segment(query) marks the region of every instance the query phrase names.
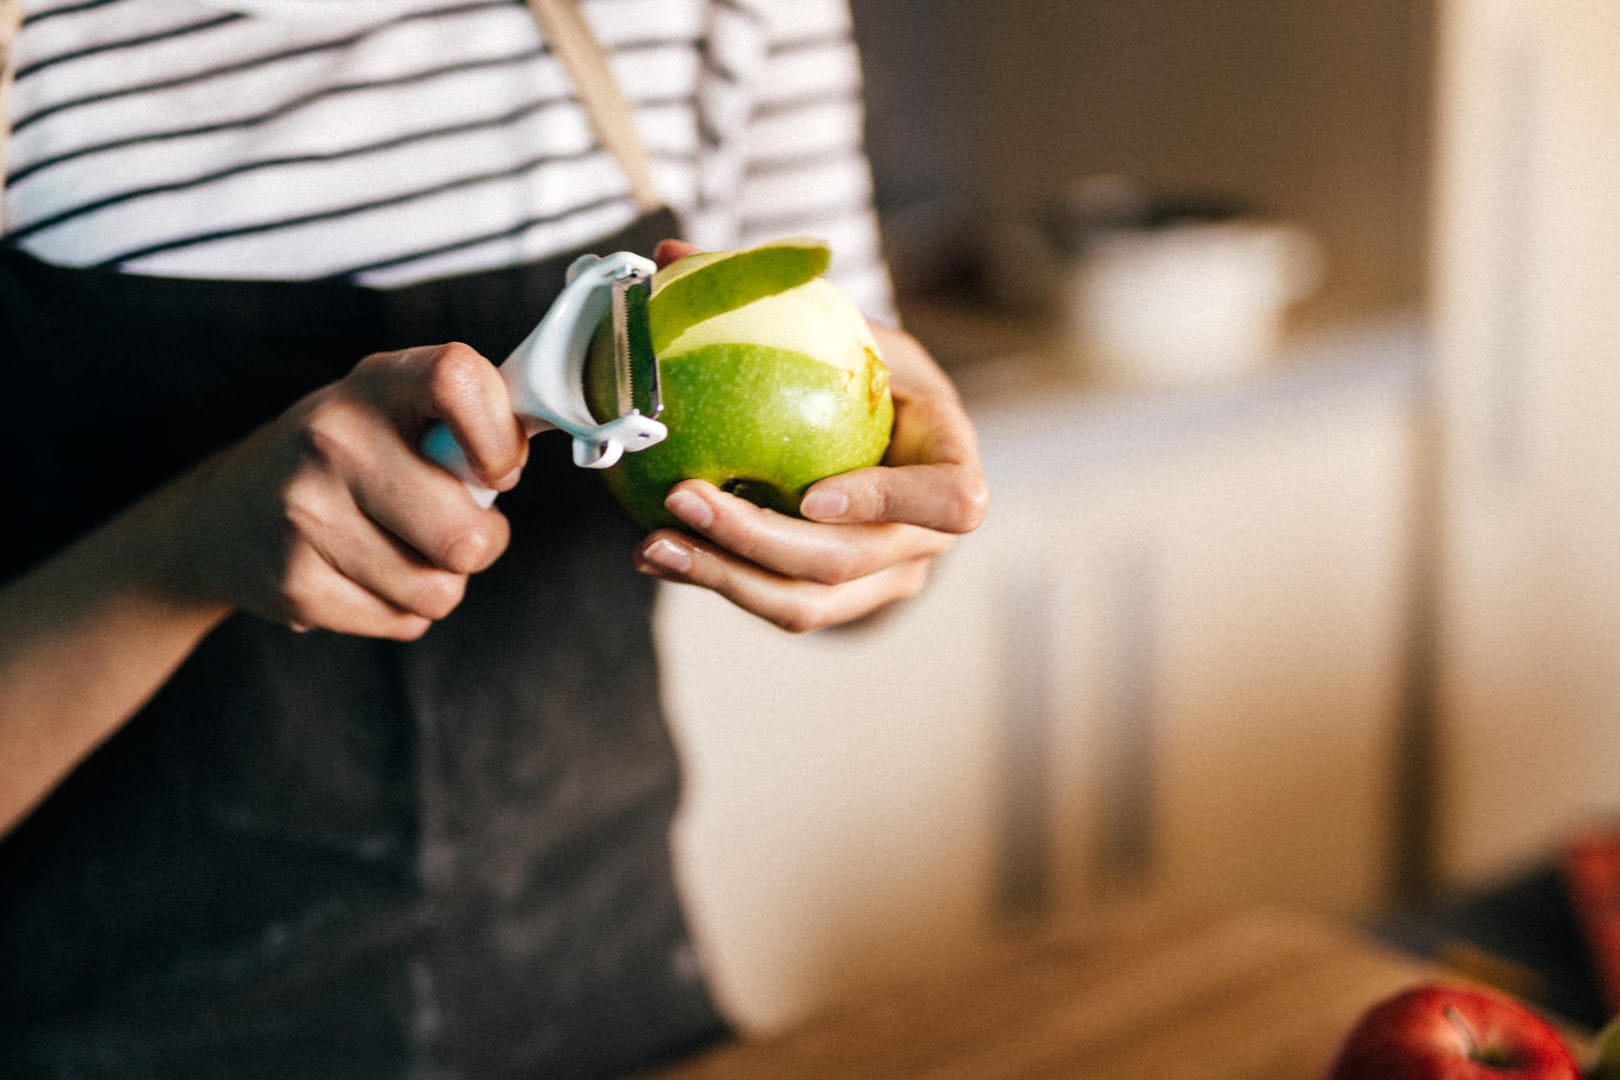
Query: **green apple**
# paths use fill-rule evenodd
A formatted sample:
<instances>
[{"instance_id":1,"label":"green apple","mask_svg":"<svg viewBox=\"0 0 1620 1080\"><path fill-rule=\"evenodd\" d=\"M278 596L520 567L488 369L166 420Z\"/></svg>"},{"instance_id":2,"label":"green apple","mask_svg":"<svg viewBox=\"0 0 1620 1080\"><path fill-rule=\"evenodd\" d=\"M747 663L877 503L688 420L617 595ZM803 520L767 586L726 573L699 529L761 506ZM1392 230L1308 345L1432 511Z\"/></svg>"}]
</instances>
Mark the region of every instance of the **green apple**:
<instances>
[{"instance_id":1,"label":"green apple","mask_svg":"<svg viewBox=\"0 0 1620 1080\"><path fill-rule=\"evenodd\" d=\"M686 478L702 479L762 506L794 515L804 490L823 477L879 463L888 446L894 416L889 375L869 326L846 294L820 276L773 293L792 260L768 258L751 262L732 253L707 253L684 258L655 274L649 321L667 290L689 310L702 311L657 349L668 438L651 448L626 455L606 475L606 483L634 518L649 528L678 523L662 504L670 488ZM587 399L598 420L612 417L614 396L610 340L599 332L586 365ZM728 308L715 299L692 303L693 296L769 294ZM749 273L764 275L766 281L743 282Z\"/></svg>"}]
</instances>

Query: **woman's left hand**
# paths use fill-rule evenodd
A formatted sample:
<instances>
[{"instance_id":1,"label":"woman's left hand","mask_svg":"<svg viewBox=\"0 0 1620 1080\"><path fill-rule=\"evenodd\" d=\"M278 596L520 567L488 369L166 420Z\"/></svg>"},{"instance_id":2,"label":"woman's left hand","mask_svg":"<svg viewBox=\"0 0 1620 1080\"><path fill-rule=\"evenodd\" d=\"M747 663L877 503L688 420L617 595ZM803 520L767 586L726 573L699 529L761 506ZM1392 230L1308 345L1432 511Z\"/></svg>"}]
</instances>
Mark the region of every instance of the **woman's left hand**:
<instances>
[{"instance_id":1,"label":"woman's left hand","mask_svg":"<svg viewBox=\"0 0 1620 1080\"><path fill-rule=\"evenodd\" d=\"M902 331L874 325L879 347L890 370L896 417L890 446L882 464L824 479L808 489L800 504L801 519L763 509L703 481L687 480L671 489L665 505L691 532L663 529L651 533L635 551L639 570L666 580L708 587L742 608L792 632L806 632L854 621L922 590L936 559L951 547L956 537L980 526L989 497L974 430L953 384L923 347ZM661 262L690 248L667 244L658 251Z\"/></svg>"}]
</instances>

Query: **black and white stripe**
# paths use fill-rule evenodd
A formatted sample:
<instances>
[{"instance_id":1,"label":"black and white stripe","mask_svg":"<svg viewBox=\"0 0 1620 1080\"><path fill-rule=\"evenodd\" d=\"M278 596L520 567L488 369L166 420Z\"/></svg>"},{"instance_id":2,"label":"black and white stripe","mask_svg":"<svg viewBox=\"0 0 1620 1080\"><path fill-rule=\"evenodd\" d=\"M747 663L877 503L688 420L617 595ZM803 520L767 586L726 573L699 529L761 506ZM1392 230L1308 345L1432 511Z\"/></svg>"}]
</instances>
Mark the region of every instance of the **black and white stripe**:
<instances>
[{"instance_id":1,"label":"black and white stripe","mask_svg":"<svg viewBox=\"0 0 1620 1080\"><path fill-rule=\"evenodd\" d=\"M522 0L28 0L18 48L5 240L52 262L174 276L297 279L343 276L382 287L523 261L584 244L627 223L637 213L622 172L596 141L565 72L542 40ZM874 315L890 311L861 140L860 73L843 0L583 0L583 10L606 48L652 157L656 179L691 239L707 247L736 246L791 232L826 236L836 253L833 275Z\"/></svg>"}]
</instances>

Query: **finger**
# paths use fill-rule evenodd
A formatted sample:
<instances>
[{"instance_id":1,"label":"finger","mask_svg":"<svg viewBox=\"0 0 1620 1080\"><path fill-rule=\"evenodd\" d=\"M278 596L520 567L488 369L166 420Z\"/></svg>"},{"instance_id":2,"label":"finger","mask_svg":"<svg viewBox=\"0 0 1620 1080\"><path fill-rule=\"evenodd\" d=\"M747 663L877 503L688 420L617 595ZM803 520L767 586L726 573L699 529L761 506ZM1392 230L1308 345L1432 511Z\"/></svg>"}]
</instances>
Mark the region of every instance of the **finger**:
<instances>
[{"instance_id":1,"label":"finger","mask_svg":"<svg viewBox=\"0 0 1620 1080\"><path fill-rule=\"evenodd\" d=\"M362 515L416 553L431 567L459 575L478 573L490 567L505 550L510 540L510 524L499 510L477 506L463 483L415 454L412 449L400 443L382 455L379 467L352 478L349 491Z\"/></svg>"},{"instance_id":2,"label":"finger","mask_svg":"<svg viewBox=\"0 0 1620 1080\"><path fill-rule=\"evenodd\" d=\"M311 542L312 546L336 572L393 611L436 621L449 615L464 597L467 576L436 568L425 563L404 545L356 515L363 525L340 543L327 542L335 538L327 536Z\"/></svg>"},{"instance_id":3,"label":"finger","mask_svg":"<svg viewBox=\"0 0 1620 1080\"><path fill-rule=\"evenodd\" d=\"M915 339L901 331L875 324L871 326L890 371L896 417L884 463L888 470L862 470L831 478L812 486L801 503L800 512L812 520L832 522L901 521L954 533L970 532L981 524L990 500L975 429L951 381Z\"/></svg>"},{"instance_id":4,"label":"finger","mask_svg":"<svg viewBox=\"0 0 1620 1080\"><path fill-rule=\"evenodd\" d=\"M367 358L361 365L367 369L380 368L385 411L392 416L413 443L432 419L444 422L463 451L475 476L485 485L505 491L515 484L528 452L528 438L514 410L506 384L493 363L465 344L453 343Z\"/></svg>"},{"instance_id":5,"label":"finger","mask_svg":"<svg viewBox=\"0 0 1620 1080\"><path fill-rule=\"evenodd\" d=\"M981 470L975 465L944 463L869 468L839 475L812 485L801 502L800 511L808 520L824 523L898 522L944 533L961 534L971 532L982 523L988 504L988 488Z\"/></svg>"},{"instance_id":6,"label":"finger","mask_svg":"<svg viewBox=\"0 0 1620 1080\"><path fill-rule=\"evenodd\" d=\"M459 604L465 589L465 575L434 566L363 512L342 477L329 473L309 469L286 487L285 514L296 538L281 580L292 583L297 575L312 573L318 578L322 567L295 562L305 552L313 552L330 570L381 601L389 609L434 620L445 617ZM297 591L303 587L294 583L285 587Z\"/></svg>"},{"instance_id":7,"label":"finger","mask_svg":"<svg viewBox=\"0 0 1620 1080\"><path fill-rule=\"evenodd\" d=\"M306 465L282 493L292 511L306 516L309 534L342 527L344 513L352 507L439 568L463 575L484 570L504 551L510 533L505 518L497 510L477 506L462 482L421 456L389 415L357 396L333 395L313 405L301 425Z\"/></svg>"},{"instance_id":8,"label":"finger","mask_svg":"<svg viewBox=\"0 0 1620 1080\"><path fill-rule=\"evenodd\" d=\"M953 542L949 535L901 524L826 525L805 521L762 508L702 481L686 481L676 486L666 499L666 507L691 529L746 560L786 576L833 584L867 576L892 564L941 553Z\"/></svg>"},{"instance_id":9,"label":"finger","mask_svg":"<svg viewBox=\"0 0 1620 1080\"><path fill-rule=\"evenodd\" d=\"M882 463L892 466L939 463L964 465L976 471L983 469L975 427L953 394L943 397L908 393L896 390L895 395L895 419L890 442Z\"/></svg>"},{"instance_id":10,"label":"finger","mask_svg":"<svg viewBox=\"0 0 1620 1080\"><path fill-rule=\"evenodd\" d=\"M959 399L954 383L928 351L916 338L902 330L876 321L869 321L868 325L878 344L879 351L890 371L891 383L897 394L943 400Z\"/></svg>"},{"instance_id":11,"label":"finger","mask_svg":"<svg viewBox=\"0 0 1620 1080\"><path fill-rule=\"evenodd\" d=\"M926 584L932 560L923 558L893 564L865 577L834 585L787 577L745 561L700 539L669 530L655 534L637 553L636 566L641 572L675 582L697 585L712 590L734 604L792 633L803 633L855 621L893 603L915 596Z\"/></svg>"},{"instance_id":12,"label":"finger","mask_svg":"<svg viewBox=\"0 0 1620 1080\"><path fill-rule=\"evenodd\" d=\"M289 556L283 575L277 610L273 613L295 630L321 629L344 634L412 641L420 637L432 624L433 620L421 614L401 609L337 570L313 546L299 545Z\"/></svg>"},{"instance_id":13,"label":"finger","mask_svg":"<svg viewBox=\"0 0 1620 1080\"><path fill-rule=\"evenodd\" d=\"M688 255L696 253L700 250L697 245L681 240L671 238L660 241L654 250L654 262L660 269Z\"/></svg>"}]
</instances>

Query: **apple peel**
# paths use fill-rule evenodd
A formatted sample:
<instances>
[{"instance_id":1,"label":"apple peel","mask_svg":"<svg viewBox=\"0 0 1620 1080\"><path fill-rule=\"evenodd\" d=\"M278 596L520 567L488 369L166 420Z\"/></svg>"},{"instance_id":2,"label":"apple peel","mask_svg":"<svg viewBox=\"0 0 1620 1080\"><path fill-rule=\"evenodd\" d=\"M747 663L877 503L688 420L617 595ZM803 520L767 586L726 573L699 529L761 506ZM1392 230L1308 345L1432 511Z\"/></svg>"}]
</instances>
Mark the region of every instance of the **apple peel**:
<instances>
[{"instance_id":1,"label":"apple peel","mask_svg":"<svg viewBox=\"0 0 1620 1080\"><path fill-rule=\"evenodd\" d=\"M830 250L824 242L811 238L797 237L776 240L743 250L694 254L677 261L654 275L654 291L647 307L653 353L661 357L670 344L692 327L763 298L786 291L823 275L830 264Z\"/></svg>"}]
</instances>

